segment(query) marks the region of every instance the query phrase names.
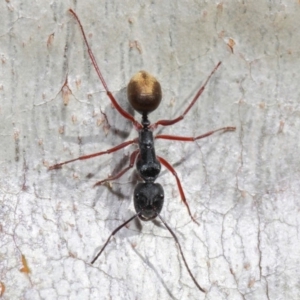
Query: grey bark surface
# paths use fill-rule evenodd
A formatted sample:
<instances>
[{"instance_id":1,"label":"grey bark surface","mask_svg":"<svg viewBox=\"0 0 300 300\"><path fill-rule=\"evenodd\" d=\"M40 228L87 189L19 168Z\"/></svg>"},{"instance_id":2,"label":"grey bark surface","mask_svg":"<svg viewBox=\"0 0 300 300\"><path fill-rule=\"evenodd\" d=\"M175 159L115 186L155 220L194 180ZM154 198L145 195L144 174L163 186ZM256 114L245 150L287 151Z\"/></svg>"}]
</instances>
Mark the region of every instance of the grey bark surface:
<instances>
[{"instance_id":1,"label":"grey bark surface","mask_svg":"<svg viewBox=\"0 0 300 300\"><path fill-rule=\"evenodd\" d=\"M299 165L300 94L299 83L300 5L295 1L227 1L218 3L210 1L85 1L1 1L0 44L1 67L0 72L0 295L5 299L242 299L300 299L300 257L299 244L300 210ZM162 215L177 235L191 270L202 287L208 290L206 296L198 291L189 276L170 233L159 222L133 223L118 233L94 265L89 263L114 229L133 215L132 193L138 178L133 170L108 185L93 188L94 183L124 168L135 147L129 147L113 154L65 165L61 170L48 171L47 167L55 163L107 149L137 136L136 130L111 105L91 63L78 25L67 11L73 8L79 16L106 82L121 106L130 111L126 97L126 86L132 75L143 68L158 78L163 88L163 100L158 110L149 115L151 121L175 117L181 114L219 60L223 62L199 100L183 121L173 126L158 129L156 133L196 136L224 126L237 126L237 131L217 134L192 143L156 141L156 152L173 164L180 178L191 209L200 226L192 222L181 200L174 177L164 168L157 181L164 185L166 197ZM23 254L31 272L24 272Z\"/></svg>"}]
</instances>

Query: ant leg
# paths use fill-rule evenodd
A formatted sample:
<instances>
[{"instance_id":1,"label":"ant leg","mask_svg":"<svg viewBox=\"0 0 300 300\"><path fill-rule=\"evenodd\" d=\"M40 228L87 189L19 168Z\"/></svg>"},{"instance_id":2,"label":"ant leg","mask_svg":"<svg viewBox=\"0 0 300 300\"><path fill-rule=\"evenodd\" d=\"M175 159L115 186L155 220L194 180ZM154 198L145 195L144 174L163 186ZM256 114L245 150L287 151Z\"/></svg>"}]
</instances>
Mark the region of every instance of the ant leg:
<instances>
[{"instance_id":1,"label":"ant leg","mask_svg":"<svg viewBox=\"0 0 300 300\"><path fill-rule=\"evenodd\" d=\"M107 154L118 151L119 150L126 147L127 146L137 142L138 138L132 140L119 144L121 145L116 146L105 151L103 151L96 153L88 155L81 156L77 158L60 163L54 165L49 167L48 170L59 169L64 165L78 160L83 160L98 156L100 156L104 154Z\"/></svg>"},{"instance_id":2,"label":"ant leg","mask_svg":"<svg viewBox=\"0 0 300 300\"><path fill-rule=\"evenodd\" d=\"M168 225L162 218L159 214L158 216L162 222L169 231L173 237L178 247L183 260L187 270L190 276L194 282L198 289L204 293L206 293L206 292L199 284L196 280L191 271L188 265L182 250L181 246L177 237L173 231Z\"/></svg>"},{"instance_id":3,"label":"ant leg","mask_svg":"<svg viewBox=\"0 0 300 300\"><path fill-rule=\"evenodd\" d=\"M157 139L164 139L178 141L193 141L207 137L219 131L233 131L237 128L235 127L224 127L216 130L210 131L202 135L195 137L185 137L181 136L165 135L158 135L154 138Z\"/></svg>"},{"instance_id":4,"label":"ant leg","mask_svg":"<svg viewBox=\"0 0 300 300\"><path fill-rule=\"evenodd\" d=\"M69 11L75 18L79 25L81 31L90 57L93 65L102 84L105 90L107 95L110 99L113 105L122 116L132 122L133 124L137 129L142 128L141 124L137 121L136 121L132 115L127 112L122 108L121 107L116 100L109 89L103 77L95 58L91 49L89 45L82 25L76 13L71 9L69 9Z\"/></svg>"},{"instance_id":5,"label":"ant leg","mask_svg":"<svg viewBox=\"0 0 300 300\"><path fill-rule=\"evenodd\" d=\"M98 182L94 184L94 187L100 185L105 182L114 180L119 178L130 169L133 167L137 156L138 155L140 150L138 149L133 152L130 157L130 161L129 166L122 170L120 172L113 176L109 176L108 178Z\"/></svg>"},{"instance_id":6,"label":"ant leg","mask_svg":"<svg viewBox=\"0 0 300 300\"><path fill-rule=\"evenodd\" d=\"M183 114L176 118L172 120L160 120L155 123L151 125L152 130L153 129L157 128L158 125L167 126L172 125L182 120L192 107L201 95L203 92L208 82L212 76L221 64L221 62L219 62L215 67L208 77L205 82L194 97L192 101L187 108L183 113Z\"/></svg>"},{"instance_id":7,"label":"ant leg","mask_svg":"<svg viewBox=\"0 0 300 300\"><path fill-rule=\"evenodd\" d=\"M157 156L158 159L161 163L163 165L173 174L176 179L178 188L180 193L181 198L183 202L187 208L189 214L191 218L196 224L200 225L195 219L192 215L188 204L182 187L180 180L175 170L166 160L161 157Z\"/></svg>"}]
</instances>

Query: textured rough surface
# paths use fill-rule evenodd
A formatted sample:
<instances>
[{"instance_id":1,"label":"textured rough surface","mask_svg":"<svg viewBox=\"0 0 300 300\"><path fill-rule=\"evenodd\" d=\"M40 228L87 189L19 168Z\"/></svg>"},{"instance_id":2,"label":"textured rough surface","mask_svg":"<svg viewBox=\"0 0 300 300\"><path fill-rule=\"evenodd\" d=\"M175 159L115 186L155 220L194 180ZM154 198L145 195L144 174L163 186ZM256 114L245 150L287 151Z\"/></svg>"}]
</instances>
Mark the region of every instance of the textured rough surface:
<instances>
[{"instance_id":1,"label":"textured rough surface","mask_svg":"<svg viewBox=\"0 0 300 300\"><path fill-rule=\"evenodd\" d=\"M0 137L0 295L5 299L257 299L300 299L299 211L300 207L299 166L300 93L299 88L300 5L295 1L223 1L97 1L1 1L0 44L1 67L0 72ZM165 205L161 214L177 234L191 269L198 281L209 293L205 296L196 289L181 260L174 242L167 230L158 223L132 223L117 234L93 267L89 263L114 228L133 215L132 193L137 180L133 170L109 185L93 188L93 184L125 167L134 147L128 147L114 154L66 165L61 170L47 171L47 166L82 155L104 150L137 136L134 128L113 109L93 68L77 24L67 10L72 7L78 14L86 31L91 46L108 85L122 106L130 111L126 99L126 85L133 74L140 70L147 70L161 82L163 99L159 109L150 115L151 121L179 116L219 60L223 62L199 100L183 121L169 128L157 128L159 133L195 136L223 126L237 126L237 131L220 134L192 143L156 141L156 152L173 164L180 178L191 209L200 226L193 223L180 199L175 179L165 168L157 180L165 187Z\"/></svg>"}]
</instances>

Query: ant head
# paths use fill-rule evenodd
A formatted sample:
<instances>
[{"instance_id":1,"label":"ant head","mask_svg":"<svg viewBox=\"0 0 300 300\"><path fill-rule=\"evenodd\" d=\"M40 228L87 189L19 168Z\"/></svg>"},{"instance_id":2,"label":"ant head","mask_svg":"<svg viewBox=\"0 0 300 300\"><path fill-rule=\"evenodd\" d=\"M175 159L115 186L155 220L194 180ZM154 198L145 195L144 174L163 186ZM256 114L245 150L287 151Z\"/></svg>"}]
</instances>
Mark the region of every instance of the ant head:
<instances>
[{"instance_id":1,"label":"ant head","mask_svg":"<svg viewBox=\"0 0 300 300\"><path fill-rule=\"evenodd\" d=\"M164 191L162 187L159 183L147 182L145 183L140 183L135 187L134 194L134 204L136 212L139 213L139 217L144 221L148 221L156 218L161 211L163 206L164 198Z\"/></svg>"},{"instance_id":2,"label":"ant head","mask_svg":"<svg viewBox=\"0 0 300 300\"><path fill-rule=\"evenodd\" d=\"M127 89L127 93L128 99L131 105L135 110L141 114L147 114L155 110L159 106L162 97L162 93L160 84L157 79L145 71L140 71L134 75L131 79L128 85Z\"/></svg>"}]
</instances>

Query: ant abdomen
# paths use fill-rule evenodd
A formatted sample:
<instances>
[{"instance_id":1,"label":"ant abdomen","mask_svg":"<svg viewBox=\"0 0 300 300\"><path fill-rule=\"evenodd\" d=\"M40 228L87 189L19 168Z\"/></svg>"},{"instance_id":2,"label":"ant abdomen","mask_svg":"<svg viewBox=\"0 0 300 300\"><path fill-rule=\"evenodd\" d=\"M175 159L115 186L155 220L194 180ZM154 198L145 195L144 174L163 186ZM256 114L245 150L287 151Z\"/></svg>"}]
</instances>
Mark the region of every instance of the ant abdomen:
<instances>
[{"instance_id":1,"label":"ant abdomen","mask_svg":"<svg viewBox=\"0 0 300 300\"><path fill-rule=\"evenodd\" d=\"M131 79L128 85L127 89L127 93L128 99L131 105L135 110L141 114L147 114L155 110L159 105L161 101L162 97L162 93L160 84L154 76L145 71L140 71L134 75Z\"/></svg>"}]
</instances>

